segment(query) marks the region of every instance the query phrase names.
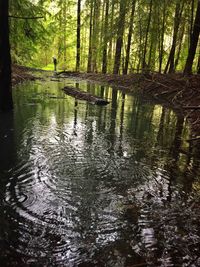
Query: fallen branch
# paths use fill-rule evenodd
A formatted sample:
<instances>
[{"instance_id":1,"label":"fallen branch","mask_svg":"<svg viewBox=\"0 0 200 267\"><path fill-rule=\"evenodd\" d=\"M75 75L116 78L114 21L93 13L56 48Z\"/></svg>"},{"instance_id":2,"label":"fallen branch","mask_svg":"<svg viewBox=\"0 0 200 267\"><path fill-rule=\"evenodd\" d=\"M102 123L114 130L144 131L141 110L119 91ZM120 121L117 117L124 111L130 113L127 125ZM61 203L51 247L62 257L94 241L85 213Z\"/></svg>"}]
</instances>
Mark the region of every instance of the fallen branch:
<instances>
[{"instance_id":1,"label":"fallen branch","mask_svg":"<svg viewBox=\"0 0 200 267\"><path fill-rule=\"evenodd\" d=\"M184 106L183 109L191 109L196 110L200 109L200 106Z\"/></svg>"},{"instance_id":2,"label":"fallen branch","mask_svg":"<svg viewBox=\"0 0 200 267\"><path fill-rule=\"evenodd\" d=\"M93 104L100 105L106 105L110 103L108 101L101 98L97 96L91 94L87 92L80 91L78 88L70 87L67 86L62 89L66 94L71 96L77 99L84 100L85 100Z\"/></svg>"},{"instance_id":3,"label":"fallen branch","mask_svg":"<svg viewBox=\"0 0 200 267\"><path fill-rule=\"evenodd\" d=\"M188 141L186 142L191 142L200 140L200 136L196 137L186 140Z\"/></svg>"},{"instance_id":4,"label":"fallen branch","mask_svg":"<svg viewBox=\"0 0 200 267\"><path fill-rule=\"evenodd\" d=\"M155 94L155 96L169 95L175 93L179 91L179 89L173 89L175 90L166 91L158 93Z\"/></svg>"},{"instance_id":5,"label":"fallen branch","mask_svg":"<svg viewBox=\"0 0 200 267\"><path fill-rule=\"evenodd\" d=\"M163 87L171 90L171 87L168 86L164 84L154 80L152 80L145 78L146 81L156 84Z\"/></svg>"}]
</instances>

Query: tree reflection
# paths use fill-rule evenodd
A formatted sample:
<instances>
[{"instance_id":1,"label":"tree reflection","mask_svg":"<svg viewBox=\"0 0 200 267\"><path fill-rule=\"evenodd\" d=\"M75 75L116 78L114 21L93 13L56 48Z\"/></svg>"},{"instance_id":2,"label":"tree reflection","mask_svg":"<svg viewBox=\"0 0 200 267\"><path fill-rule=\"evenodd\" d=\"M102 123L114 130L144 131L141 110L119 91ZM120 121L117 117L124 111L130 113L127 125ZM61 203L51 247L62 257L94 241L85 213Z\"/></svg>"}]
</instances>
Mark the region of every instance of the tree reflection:
<instances>
[{"instance_id":1,"label":"tree reflection","mask_svg":"<svg viewBox=\"0 0 200 267\"><path fill-rule=\"evenodd\" d=\"M115 89L113 89L112 92L112 100L111 107L110 124L109 133L108 138L110 142L109 154L114 152L114 148L116 139L115 129L116 131L116 124L117 108L118 108L117 103L118 91Z\"/></svg>"},{"instance_id":2,"label":"tree reflection","mask_svg":"<svg viewBox=\"0 0 200 267\"><path fill-rule=\"evenodd\" d=\"M120 127L119 142L119 155L122 156L123 154L123 139L124 123L124 114L125 102L126 96L123 92L122 94L121 106L120 121Z\"/></svg>"}]
</instances>

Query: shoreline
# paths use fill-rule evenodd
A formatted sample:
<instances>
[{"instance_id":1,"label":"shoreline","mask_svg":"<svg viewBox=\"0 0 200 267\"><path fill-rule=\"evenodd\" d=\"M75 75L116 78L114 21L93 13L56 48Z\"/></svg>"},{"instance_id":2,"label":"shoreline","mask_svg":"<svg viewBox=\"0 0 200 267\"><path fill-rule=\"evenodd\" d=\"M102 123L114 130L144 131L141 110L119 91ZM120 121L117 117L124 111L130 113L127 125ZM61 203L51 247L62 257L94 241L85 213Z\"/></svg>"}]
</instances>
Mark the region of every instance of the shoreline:
<instances>
[{"instance_id":1,"label":"shoreline","mask_svg":"<svg viewBox=\"0 0 200 267\"><path fill-rule=\"evenodd\" d=\"M178 113L184 115L189 122L191 129L191 138L195 141L200 141L200 120L200 75L195 75L185 76L181 73L171 74L161 74L157 73L139 74L118 75L94 73L86 73L66 71L67 72L62 71L57 73L57 77L70 78L78 78L116 87L125 93L132 93L136 91L143 97L154 101L174 110ZM12 81L13 85L29 80L35 80L39 78L33 74L29 72L50 72L21 66L13 65L12 70Z\"/></svg>"}]
</instances>

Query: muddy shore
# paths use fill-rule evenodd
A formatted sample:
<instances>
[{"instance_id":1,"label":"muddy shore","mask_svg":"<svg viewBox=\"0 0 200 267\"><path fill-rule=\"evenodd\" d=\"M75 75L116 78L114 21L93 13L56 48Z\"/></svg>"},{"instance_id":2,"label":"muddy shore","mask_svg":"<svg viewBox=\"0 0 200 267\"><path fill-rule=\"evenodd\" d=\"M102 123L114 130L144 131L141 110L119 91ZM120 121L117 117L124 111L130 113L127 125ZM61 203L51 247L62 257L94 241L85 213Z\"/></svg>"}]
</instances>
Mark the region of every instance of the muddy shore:
<instances>
[{"instance_id":1,"label":"muddy shore","mask_svg":"<svg viewBox=\"0 0 200 267\"><path fill-rule=\"evenodd\" d=\"M191 124L192 134L191 138L195 141L200 141L200 75L183 76L181 73L173 74L158 74L160 73L142 74L116 75L110 74L85 73L69 72L61 72L57 74L58 77L76 77L80 79L84 79L97 82L115 87L125 92L132 92L136 90L145 97L171 108L177 112L183 114ZM36 79L37 75L34 75L33 69L19 66L13 66L12 81L14 85L25 80L32 80Z\"/></svg>"},{"instance_id":2,"label":"muddy shore","mask_svg":"<svg viewBox=\"0 0 200 267\"><path fill-rule=\"evenodd\" d=\"M23 82L27 80L35 80L36 78L36 76L30 73L30 68L25 67L16 65L12 65L12 84L13 86L19 83Z\"/></svg>"}]
</instances>

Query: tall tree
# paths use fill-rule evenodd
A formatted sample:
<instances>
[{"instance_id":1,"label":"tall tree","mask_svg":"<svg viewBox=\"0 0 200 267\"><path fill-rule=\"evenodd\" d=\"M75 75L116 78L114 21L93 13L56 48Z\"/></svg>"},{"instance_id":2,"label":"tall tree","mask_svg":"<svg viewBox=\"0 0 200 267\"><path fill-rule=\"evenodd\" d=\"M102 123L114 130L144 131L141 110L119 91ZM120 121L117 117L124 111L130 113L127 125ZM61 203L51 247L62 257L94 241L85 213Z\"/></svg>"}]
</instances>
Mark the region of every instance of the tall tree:
<instances>
[{"instance_id":1,"label":"tall tree","mask_svg":"<svg viewBox=\"0 0 200 267\"><path fill-rule=\"evenodd\" d=\"M98 60L99 48L99 44L100 26L100 13L101 1L99 0L94 0L94 7L93 20L93 24L92 41L92 72L98 72Z\"/></svg>"},{"instance_id":2,"label":"tall tree","mask_svg":"<svg viewBox=\"0 0 200 267\"><path fill-rule=\"evenodd\" d=\"M167 9L166 0L163 0L162 7L162 17L161 28L161 32L159 40L159 73L161 73L162 69L163 58L164 52L164 39L165 29L166 17L166 13Z\"/></svg>"},{"instance_id":3,"label":"tall tree","mask_svg":"<svg viewBox=\"0 0 200 267\"><path fill-rule=\"evenodd\" d=\"M80 33L81 29L81 0L78 0L77 7L77 50L76 54L77 52L76 57L76 71L79 71L80 69L80 35L81 31Z\"/></svg>"},{"instance_id":4,"label":"tall tree","mask_svg":"<svg viewBox=\"0 0 200 267\"><path fill-rule=\"evenodd\" d=\"M91 72L92 64L92 40L93 24L93 9L94 5L93 0L92 0L90 4L90 15L89 30L89 44L88 53L88 57L87 72Z\"/></svg>"},{"instance_id":5,"label":"tall tree","mask_svg":"<svg viewBox=\"0 0 200 267\"><path fill-rule=\"evenodd\" d=\"M125 24L125 18L126 12L127 0L121 0L120 3L120 8L118 20L117 35L116 47L115 54L115 59L114 63L113 74L118 74L119 72L121 60L121 54L123 43L123 39Z\"/></svg>"},{"instance_id":6,"label":"tall tree","mask_svg":"<svg viewBox=\"0 0 200 267\"><path fill-rule=\"evenodd\" d=\"M109 5L109 0L106 0L105 15L105 21L104 30L103 51L102 68L102 73L104 73L104 75L107 71L107 51L108 35L108 21Z\"/></svg>"},{"instance_id":7,"label":"tall tree","mask_svg":"<svg viewBox=\"0 0 200 267\"><path fill-rule=\"evenodd\" d=\"M150 26L152 14L153 0L150 1L149 12L146 31L145 37L144 50L143 56L142 67L143 72L145 70L147 65L146 60L147 48L148 38Z\"/></svg>"},{"instance_id":8,"label":"tall tree","mask_svg":"<svg viewBox=\"0 0 200 267\"><path fill-rule=\"evenodd\" d=\"M177 42L178 33L181 21L183 9L184 8L185 0L177 0L176 3L174 19L174 24L173 35L172 44L169 55L167 63L165 69L164 73L167 73L169 70L169 74L170 73L174 72L174 65L175 53Z\"/></svg>"},{"instance_id":9,"label":"tall tree","mask_svg":"<svg viewBox=\"0 0 200 267\"><path fill-rule=\"evenodd\" d=\"M9 33L9 26L8 17L9 1L7 0L0 0L0 109L3 110L11 110L13 107L12 95L11 80L11 58L10 54Z\"/></svg>"},{"instance_id":10,"label":"tall tree","mask_svg":"<svg viewBox=\"0 0 200 267\"><path fill-rule=\"evenodd\" d=\"M200 0L198 0L198 2L195 19L194 23L193 30L190 40L190 45L186 62L184 70L184 74L191 74L192 72L192 67L195 55L198 42L200 31Z\"/></svg>"},{"instance_id":11,"label":"tall tree","mask_svg":"<svg viewBox=\"0 0 200 267\"><path fill-rule=\"evenodd\" d=\"M67 31L66 33L67 19L67 5L66 0L62 0L63 4L63 32L64 30L63 35L63 44L64 48L63 46L64 51L63 49L64 55L64 68L67 66L65 66L67 59L66 50L67 46L66 41Z\"/></svg>"},{"instance_id":12,"label":"tall tree","mask_svg":"<svg viewBox=\"0 0 200 267\"><path fill-rule=\"evenodd\" d=\"M123 70L123 74L127 74L128 70L128 69L130 54L131 43L133 31L133 23L135 10L136 0L132 0L131 13L130 21L129 26L128 39L127 43L126 52L125 65Z\"/></svg>"},{"instance_id":13,"label":"tall tree","mask_svg":"<svg viewBox=\"0 0 200 267\"><path fill-rule=\"evenodd\" d=\"M113 43L114 31L112 31L114 23L114 16L115 10L116 0L112 0L111 3L111 11L109 15L109 30L110 28L109 36L108 53L107 58L108 56L107 63L108 66L110 71L112 68L113 63L112 65L113 49Z\"/></svg>"}]
</instances>

